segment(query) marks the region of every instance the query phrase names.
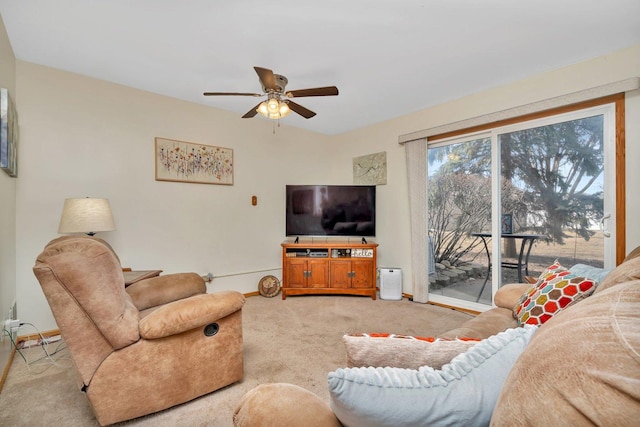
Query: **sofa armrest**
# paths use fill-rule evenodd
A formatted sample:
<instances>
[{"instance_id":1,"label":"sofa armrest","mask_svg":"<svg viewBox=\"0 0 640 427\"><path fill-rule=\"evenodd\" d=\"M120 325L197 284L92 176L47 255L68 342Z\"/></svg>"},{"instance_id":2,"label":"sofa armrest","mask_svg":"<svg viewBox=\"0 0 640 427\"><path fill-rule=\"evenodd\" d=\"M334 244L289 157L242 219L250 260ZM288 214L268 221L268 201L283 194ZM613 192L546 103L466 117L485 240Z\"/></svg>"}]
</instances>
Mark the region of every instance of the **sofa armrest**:
<instances>
[{"instance_id":1,"label":"sofa armrest","mask_svg":"<svg viewBox=\"0 0 640 427\"><path fill-rule=\"evenodd\" d=\"M131 298L135 306L141 311L151 307L163 305L178 300L190 297L194 295L206 293L206 287L201 276L195 273L175 273L154 277L142 280L131 285L125 289Z\"/></svg>"},{"instance_id":2,"label":"sofa armrest","mask_svg":"<svg viewBox=\"0 0 640 427\"><path fill-rule=\"evenodd\" d=\"M467 321L457 328L446 332L437 336L440 338L452 339L461 338L474 338L482 340L506 330L518 326L517 321L513 316L512 308L507 309L500 307L495 307Z\"/></svg>"},{"instance_id":3,"label":"sofa armrest","mask_svg":"<svg viewBox=\"0 0 640 427\"><path fill-rule=\"evenodd\" d=\"M245 300L243 295L236 291L224 291L210 294L202 294L172 302L158 308L142 319L139 324L140 336L145 339L157 339L173 335L210 324L231 314L241 309Z\"/></svg>"},{"instance_id":4,"label":"sofa armrest","mask_svg":"<svg viewBox=\"0 0 640 427\"><path fill-rule=\"evenodd\" d=\"M520 298L532 285L527 283L515 283L503 285L496 293L494 299L494 304L498 307L504 308L512 310Z\"/></svg>"}]
</instances>

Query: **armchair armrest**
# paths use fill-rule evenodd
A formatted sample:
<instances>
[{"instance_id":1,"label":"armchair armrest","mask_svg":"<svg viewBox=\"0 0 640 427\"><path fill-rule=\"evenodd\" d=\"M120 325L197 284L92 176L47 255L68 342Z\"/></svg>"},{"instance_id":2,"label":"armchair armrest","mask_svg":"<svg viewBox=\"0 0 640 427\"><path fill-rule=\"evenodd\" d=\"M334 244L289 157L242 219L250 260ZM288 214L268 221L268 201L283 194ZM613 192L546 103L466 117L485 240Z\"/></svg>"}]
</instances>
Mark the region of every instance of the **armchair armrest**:
<instances>
[{"instance_id":1,"label":"armchair armrest","mask_svg":"<svg viewBox=\"0 0 640 427\"><path fill-rule=\"evenodd\" d=\"M139 326L140 336L145 339L157 339L173 335L210 324L241 309L245 301L244 296L236 291L223 291L210 294L202 294L172 302L158 308L140 321Z\"/></svg>"},{"instance_id":2,"label":"armchair armrest","mask_svg":"<svg viewBox=\"0 0 640 427\"><path fill-rule=\"evenodd\" d=\"M186 298L206 292L206 287L201 276L195 273L176 273L145 279L138 282L134 283L125 289L131 298L135 306L141 311L148 308L166 304L177 300Z\"/></svg>"}]
</instances>

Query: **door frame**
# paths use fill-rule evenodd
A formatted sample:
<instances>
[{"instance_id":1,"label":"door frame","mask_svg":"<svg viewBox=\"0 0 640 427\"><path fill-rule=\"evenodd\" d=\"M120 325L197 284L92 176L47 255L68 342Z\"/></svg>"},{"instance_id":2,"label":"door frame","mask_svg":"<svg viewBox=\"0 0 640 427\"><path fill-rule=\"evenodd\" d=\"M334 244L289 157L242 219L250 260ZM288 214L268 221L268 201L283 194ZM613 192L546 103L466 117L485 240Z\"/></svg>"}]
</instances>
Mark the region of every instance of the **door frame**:
<instances>
[{"instance_id":1,"label":"door frame","mask_svg":"<svg viewBox=\"0 0 640 427\"><path fill-rule=\"evenodd\" d=\"M500 185L500 153L497 135L508 132L507 129L519 129L526 122L538 122L534 126L542 126L545 122L554 123L562 121L565 115L570 121L572 116L582 116L592 110L606 115L605 120L611 120L614 128L613 135L609 133L610 127L603 126L603 142L605 153L605 181L614 183L612 187L609 183L608 188L612 188L614 200L612 210L613 227L612 234L614 248L609 248L608 251L614 250L614 266L620 264L626 256L626 189L625 148L625 94L621 93L574 104L512 118L427 137L427 150L430 145L437 146L443 145L455 140L476 138L480 135L490 135L492 150L492 190L494 197ZM435 302L483 312L490 307L486 305L437 295L430 295L429 299ZM500 221L494 220L500 216L500 201L492 200L492 234L500 235ZM492 252L498 255L493 264L500 265L500 239L493 239ZM499 285L499 275L492 275L492 302Z\"/></svg>"},{"instance_id":2,"label":"door frame","mask_svg":"<svg viewBox=\"0 0 640 427\"><path fill-rule=\"evenodd\" d=\"M626 189L625 138L625 93L620 93L573 104L488 123L454 131L434 135L427 137L427 145L449 139L458 136L477 134L497 128L517 123L524 122L574 111L586 109L607 104L615 104L615 179L616 185L615 190L616 194L615 211L616 265L620 265L626 256Z\"/></svg>"}]
</instances>

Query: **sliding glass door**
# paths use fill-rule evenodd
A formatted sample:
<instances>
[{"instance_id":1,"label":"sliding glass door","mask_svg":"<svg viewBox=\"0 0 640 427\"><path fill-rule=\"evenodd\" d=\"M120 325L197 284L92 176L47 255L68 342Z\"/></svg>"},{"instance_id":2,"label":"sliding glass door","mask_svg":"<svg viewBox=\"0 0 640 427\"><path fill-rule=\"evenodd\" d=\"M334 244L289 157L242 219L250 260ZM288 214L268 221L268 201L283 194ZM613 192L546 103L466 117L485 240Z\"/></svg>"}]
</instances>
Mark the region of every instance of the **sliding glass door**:
<instances>
[{"instance_id":1,"label":"sliding glass door","mask_svg":"<svg viewBox=\"0 0 640 427\"><path fill-rule=\"evenodd\" d=\"M430 275L429 300L477 310L492 304L492 296L502 284L526 281L537 276L556 259L567 267L580 263L601 267L613 267L615 260L615 148L615 107L611 104L491 129L486 132L439 141L428 146L427 185L428 190L427 215L430 250L428 263L435 266Z\"/></svg>"},{"instance_id":2,"label":"sliding glass door","mask_svg":"<svg viewBox=\"0 0 640 427\"><path fill-rule=\"evenodd\" d=\"M429 264L434 266L429 277L429 297L432 301L434 296L444 296L460 300L476 302L481 299L483 281L489 273L488 264L485 265L483 244L476 234L490 228L492 222L491 141L489 135L480 135L451 141L428 147L427 218L430 249L429 254ZM489 299L484 298L486 303L490 303L490 287L486 287Z\"/></svg>"}]
</instances>

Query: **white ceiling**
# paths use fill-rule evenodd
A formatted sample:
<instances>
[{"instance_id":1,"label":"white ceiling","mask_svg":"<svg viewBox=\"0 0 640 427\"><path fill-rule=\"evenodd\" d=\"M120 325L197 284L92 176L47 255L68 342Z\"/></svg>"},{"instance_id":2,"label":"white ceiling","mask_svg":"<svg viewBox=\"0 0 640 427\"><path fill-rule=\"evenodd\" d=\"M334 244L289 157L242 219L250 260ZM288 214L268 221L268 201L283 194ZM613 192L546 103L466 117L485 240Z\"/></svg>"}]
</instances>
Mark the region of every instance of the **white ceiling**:
<instances>
[{"instance_id":1,"label":"white ceiling","mask_svg":"<svg viewBox=\"0 0 640 427\"><path fill-rule=\"evenodd\" d=\"M293 0L242 0L230 1L200 0L0 0L0 11L16 58L238 113L240 117L259 101L250 97L203 97L203 91L262 92L253 66L268 68L289 78L288 90L335 85L341 90L338 97L299 98L295 101L318 114L307 120L293 113L284 119L286 124L327 134L336 134L373 124L484 90L640 43L640 0L337 0L311 1ZM267 120L257 115L253 120Z\"/></svg>"}]
</instances>

